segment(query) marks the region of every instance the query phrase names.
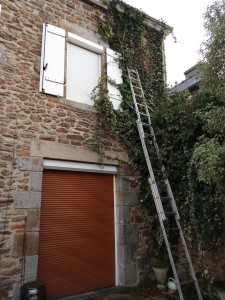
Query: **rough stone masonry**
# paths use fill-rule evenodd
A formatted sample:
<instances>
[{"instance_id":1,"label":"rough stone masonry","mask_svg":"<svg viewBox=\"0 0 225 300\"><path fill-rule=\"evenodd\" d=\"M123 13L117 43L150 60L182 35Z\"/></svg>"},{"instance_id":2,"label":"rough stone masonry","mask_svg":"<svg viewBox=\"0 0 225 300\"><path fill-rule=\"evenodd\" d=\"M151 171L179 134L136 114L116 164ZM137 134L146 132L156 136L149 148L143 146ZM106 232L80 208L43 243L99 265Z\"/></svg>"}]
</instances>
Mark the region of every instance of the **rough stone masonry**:
<instances>
[{"instance_id":1,"label":"rough stone masonry","mask_svg":"<svg viewBox=\"0 0 225 300\"><path fill-rule=\"evenodd\" d=\"M90 141L95 141L95 126L97 117L93 106L68 100L64 97L58 97L39 93L40 67L42 28L44 22L57 26L103 46L108 46L101 36L98 27L98 21L104 20L107 15L107 8L101 1L93 0L12 0L5 0L2 5L0 21L0 132L0 267L0 299L19 299L19 291L21 284L21 275L24 275L25 282L37 279L39 235L42 191L43 162L45 158L66 161L75 161L89 163L98 163L98 154L91 151L83 142L86 138ZM115 176L116 186L115 194L116 198L117 263L118 271L118 285L131 286L136 285L148 270L148 266L141 266L141 260L146 251L145 243L147 238L147 230L143 223L149 212L137 209L138 201L137 188L119 176ZM105 151L109 156L127 158L126 149L112 133L106 133L104 140ZM224 276L225 266L217 263L210 258L212 270ZM104 163L111 165L117 165L116 161L112 159L105 159ZM25 220L26 222L26 245L24 241ZM26 250L26 258L24 262L23 255L24 246ZM132 172L127 171L127 176L132 176ZM23 265L25 261L25 274L23 274Z\"/></svg>"},{"instance_id":2,"label":"rough stone masonry","mask_svg":"<svg viewBox=\"0 0 225 300\"><path fill-rule=\"evenodd\" d=\"M0 296L2 300L11 298L13 291L13 299L19 299L19 291L21 284L21 275L25 276L25 282L37 279L38 251L42 189L43 162L44 158L93 163L98 163L98 155L92 151L82 142L86 139L92 142L95 138L95 126L97 117L94 108L89 105L45 94L39 93L40 67L42 28L44 22L57 26L101 45L108 46L99 34L98 21L106 19L107 7L99 1L63 0L21 0L7 1L2 4L0 23L0 94L1 98L0 137L0 232ZM138 203L137 190L127 181L116 175L116 202L118 239L117 243L118 255L117 260L120 285L136 285L146 270L139 266L139 262L145 251L145 242L147 234L144 224L144 212L134 208ZM119 143L118 138L111 133L107 133L105 140L105 151L112 157L117 156L127 158L125 147ZM23 274L23 254L24 246L26 250L25 274ZM118 163L109 159L104 162L113 165ZM26 244L24 245L25 220L26 222Z\"/></svg>"}]
</instances>

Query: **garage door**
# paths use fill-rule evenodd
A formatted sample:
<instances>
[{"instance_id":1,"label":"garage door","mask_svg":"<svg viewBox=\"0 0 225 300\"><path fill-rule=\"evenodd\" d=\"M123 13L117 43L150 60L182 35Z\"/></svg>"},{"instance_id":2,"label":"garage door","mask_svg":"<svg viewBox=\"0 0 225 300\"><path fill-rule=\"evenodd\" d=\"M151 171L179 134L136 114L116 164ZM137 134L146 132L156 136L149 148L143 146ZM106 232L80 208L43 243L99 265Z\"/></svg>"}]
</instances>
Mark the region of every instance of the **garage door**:
<instances>
[{"instance_id":1,"label":"garage door","mask_svg":"<svg viewBox=\"0 0 225 300\"><path fill-rule=\"evenodd\" d=\"M65 171L45 170L43 176L43 182L39 250L38 273L38 279L42 280L46 283L47 295L48 299L69 295L86 291L115 285L115 253L114 230L114 208L113 175Z\"/></svg>"}]
</instances>

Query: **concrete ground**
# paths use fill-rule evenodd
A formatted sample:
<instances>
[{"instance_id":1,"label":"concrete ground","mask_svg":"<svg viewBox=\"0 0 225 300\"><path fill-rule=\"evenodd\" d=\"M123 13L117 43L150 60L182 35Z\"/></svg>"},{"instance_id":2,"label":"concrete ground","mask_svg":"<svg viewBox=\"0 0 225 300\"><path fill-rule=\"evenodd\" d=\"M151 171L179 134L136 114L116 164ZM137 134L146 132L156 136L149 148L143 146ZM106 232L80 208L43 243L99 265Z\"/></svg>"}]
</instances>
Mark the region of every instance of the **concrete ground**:
<instances>
[{"instance_id":1,"label":"concrete ground","mask_svg":"<svg viewBox=\"0 0 225 300\"><path fill-rule=\"evenodd\" d=\"M161 292L156 288L147 288L143 289L129 288L121 288L118 287L114 288L108 288L100 290L87 292L77 295L63 297L57 300L179 300L179 298L177 292L168 291L162 292Z\"/></svg>"},{"instance_id":2,"label":"concrete ground","mask_svg":"<svg viewBox=\"0 0 225 300\"><path fill-rule=\"evenodd\" d=\"M158 290L152 290L154 291L145 292L144 295L139 295L139 293L134 291L132 291L129 293L122 293L111 294L94 298L93 300L179 300L179 297L177 292L168 291L164 292L156 291Z\"/></svg>"},{"instance_id":3,"label":"concrete ground","mask_svg":"<svg viewBox=\"0 0 225 300\"><path fill-rule=\"evenodd\" d=\"M116 294L112 295L114 294L101 298L96 298L95 300L125 300L142 300L146 299L157 300L164 300L168 299L163 296L154 296L149 298L145 298L138 296L134 296L127 294Z\"/></svg>"},{"instance_id":4,"label":"concrete ground","mask_svg":"<svg viewBox=\"0 0 225 300\"><path fill-rule=\"evenodd\" d=\"M178 300L180 298L175 295L177 294L173 294L173 296L168 294L169 295L163 294L154 295L146 297L138 296L127 294L112 294L104 297L96 298L94 299L97 300L163 300L176 299Z\"/></svg>"}]
</instances>

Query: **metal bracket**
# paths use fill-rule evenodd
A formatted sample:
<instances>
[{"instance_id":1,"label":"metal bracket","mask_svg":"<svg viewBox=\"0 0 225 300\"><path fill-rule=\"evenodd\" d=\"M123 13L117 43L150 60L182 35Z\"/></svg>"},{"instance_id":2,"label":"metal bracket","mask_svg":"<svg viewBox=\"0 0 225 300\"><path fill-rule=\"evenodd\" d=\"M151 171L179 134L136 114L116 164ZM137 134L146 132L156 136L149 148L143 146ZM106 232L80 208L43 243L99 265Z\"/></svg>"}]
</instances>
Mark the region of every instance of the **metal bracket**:
<instances>
[{"instance_id":1,"label":"metal bracket","mask_svg":"<svg viewBox=\"0 0 225 300\"><path fill-rule=\"evenodd\" d=\"M48 77L45 77L45 80L48 81L61 84L64 84L64 81L55 79L52 79Z\"/></svg>"}]
</instances>

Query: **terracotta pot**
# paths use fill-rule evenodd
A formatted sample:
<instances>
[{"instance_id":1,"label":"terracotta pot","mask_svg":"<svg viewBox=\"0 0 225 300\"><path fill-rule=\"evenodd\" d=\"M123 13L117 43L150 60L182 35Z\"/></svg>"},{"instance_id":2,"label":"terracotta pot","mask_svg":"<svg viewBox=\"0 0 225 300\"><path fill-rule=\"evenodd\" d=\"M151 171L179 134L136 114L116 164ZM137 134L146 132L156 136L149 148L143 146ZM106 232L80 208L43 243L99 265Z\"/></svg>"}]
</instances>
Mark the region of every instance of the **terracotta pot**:
<instances>
[{"instance_id":1,"label":"terracotta pot","mask_svg":"<svg viewBox=\"0 0 225 300\"><path fill-rule=\"evenodd\" d=\"M164 284L166 283L167 279L167 275L169 268L152 268L154 272L158 283L165 285Z\"/></svg>"}]
</instances>

